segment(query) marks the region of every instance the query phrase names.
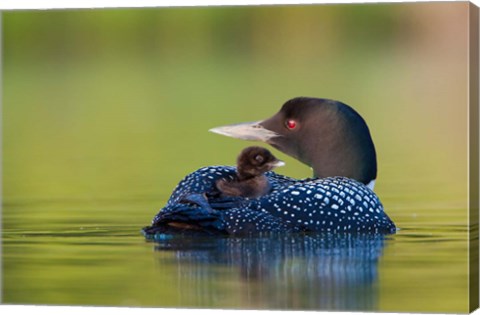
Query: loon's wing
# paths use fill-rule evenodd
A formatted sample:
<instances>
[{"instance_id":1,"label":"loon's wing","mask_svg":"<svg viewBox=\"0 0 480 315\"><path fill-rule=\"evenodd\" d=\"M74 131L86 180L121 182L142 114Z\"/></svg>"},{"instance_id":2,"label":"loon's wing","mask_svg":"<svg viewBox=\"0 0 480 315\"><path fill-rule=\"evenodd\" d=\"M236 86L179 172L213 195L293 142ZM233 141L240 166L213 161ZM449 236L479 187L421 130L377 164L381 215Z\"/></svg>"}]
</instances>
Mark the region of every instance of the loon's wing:
<instances>
[{"instance_id":1,"label":"loon's wing","mask_svg":"<svg viewBox=\"0 0 480 315\"><path fill-rule=\"evenodd\" d=\"M144 228L144 233L151 234L162 232L166 233L176 227L185 230L201 230L208 233L240 233L236 228L233 232L231 221L235 222L239 220L243 227L241 231L257 232L268 231L291 231L296 229L282 223L282 219L263 212L256 211L258 200L239 197L221 197L215 186L216 181L223 178L231 179L235 177L236 168L229 166L209 166L198 170L186 176L176 187L164 208L159 211L152 221L152 226ZM272 190L276 191L295 182L295 180L272 172L265 173L272 186Z\"/></svg>"},{"instance_id":2,"label":"loon's wing","mask_svg":"<svg viewBox=\"0 0 480 315\"><path fill-rule=\"evenodd\" d=\"M229 197L221 196L215 184L216 180L223 179L232 180L235 178L236 168L232 166L209 166L200 169L187 175L184 179L179 182L172 193L165 207L158 213L152 222L155 222L157 216L173 210L178 212L179 204L190 202L202 206L197 202L192 202L192 196L198 199L198 195L203 195L207 198L211 208L218 210L224 210L243 206L245 204L251 202L251 199L240 197ZM268 172L264 174L267 176L272 187L272 191L277 191L298 181L292 178L280 175L273 172Z\"/></svg>"},{"instance_id":3,"label":"loon's wing","mask_svg":"<svg viewBox=\"0 0 480 315\"><path fill-rule=\"evenodd\" d=\"M187 196L194 194L208 194L215 193L216 189L215 184L216 181L223 178L231 180L235 177L236 168L232 166L209 166L197 170L189 174L182 180L178 183L168 201L166 207L172 206L178 203Z\"/></svg>"}]
</instances>

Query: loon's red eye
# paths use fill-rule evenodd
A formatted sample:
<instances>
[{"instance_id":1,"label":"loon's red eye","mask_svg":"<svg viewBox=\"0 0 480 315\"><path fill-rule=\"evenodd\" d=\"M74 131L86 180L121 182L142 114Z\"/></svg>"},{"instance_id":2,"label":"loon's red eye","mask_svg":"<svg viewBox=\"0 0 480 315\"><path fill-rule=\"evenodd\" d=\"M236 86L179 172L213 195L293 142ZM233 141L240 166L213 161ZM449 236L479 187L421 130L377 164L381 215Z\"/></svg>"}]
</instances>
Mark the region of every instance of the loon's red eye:
<instances>
[{"instance_id":1,"label":"loon's red eye","mask_svg":"<svg viewBox=\"0 0 480 315\"><path fill-rule=\"evenodd\" d=\"M297 124L297 122L295 120L291 119L290 119L286 121L286 125L288 129L292 129L291 130L296 128Z\"/></svg>"}]
</instances>

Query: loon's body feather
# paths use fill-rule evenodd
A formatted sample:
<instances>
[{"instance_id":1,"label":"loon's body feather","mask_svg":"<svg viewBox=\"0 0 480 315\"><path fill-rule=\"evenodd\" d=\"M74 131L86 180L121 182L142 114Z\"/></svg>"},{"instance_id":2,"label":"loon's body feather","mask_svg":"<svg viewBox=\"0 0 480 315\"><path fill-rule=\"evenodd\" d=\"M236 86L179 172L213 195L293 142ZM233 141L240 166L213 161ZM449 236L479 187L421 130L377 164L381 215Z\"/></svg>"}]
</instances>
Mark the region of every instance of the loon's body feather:
<instances>
[{"instance_id":1,"label":"loon's body feather","mask_svg":"<svg viewBox=\"0 0 480 315\"><path fill-rule=\"evenodd\" d=\"M178 184L167 204L157 215L152 223L151 233L160 231L172 222L184 222L185 226L210 233L243 234L263 232L286 232L317 231L333 233L395 233L395 226L385 213L382 205L378 198L367 186L354 180L343 177L333 177L321 179L310 179L298 180L270 172L265 173L271 184L272 192L258 199L244 199L216 198L215 181L221 178L233 178L236 167L222 166L210 166L198 170L190 174ZM205 193L209 198L211 208L207 209L197 204L183 201L187 196ZM223 207L226 202L229 206Z\"/></svg>"}]
</instances>

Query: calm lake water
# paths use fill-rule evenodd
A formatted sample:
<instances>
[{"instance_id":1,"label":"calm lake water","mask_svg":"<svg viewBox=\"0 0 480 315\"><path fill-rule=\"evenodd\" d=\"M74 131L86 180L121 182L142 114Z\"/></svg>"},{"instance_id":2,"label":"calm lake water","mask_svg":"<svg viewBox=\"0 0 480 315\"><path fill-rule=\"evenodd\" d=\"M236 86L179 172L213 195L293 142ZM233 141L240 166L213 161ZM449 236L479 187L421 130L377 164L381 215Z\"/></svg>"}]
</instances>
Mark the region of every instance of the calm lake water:
<instances>
[{"instance_id":1,"label":"calm lake water","mask_svg":"<svg viewBox=\"0 0 480 315\"><path fill-rule=\"evenodd\" d=\"M252 8L6 12L3 16L2 147L2 303L13 304L90 305L309 310L355 310L397 312L468 312L468 118L467 3L434 4ZM164 204L177 183L190 172L207 165L232 165L241 149L252 144L208 133L209 128L237 122L258 120L272 116L285 101L298 95L338 99L354 107L367 121L377 148L379 171L375 189L388 214L401 230L385 238L317 235L292 235L252 238L184 238L159 241L146 240L140 232ZM274 154L287 163L278 173L297 178L311 177L309 168L275 150Z\"/></svg>"}]
</instances>

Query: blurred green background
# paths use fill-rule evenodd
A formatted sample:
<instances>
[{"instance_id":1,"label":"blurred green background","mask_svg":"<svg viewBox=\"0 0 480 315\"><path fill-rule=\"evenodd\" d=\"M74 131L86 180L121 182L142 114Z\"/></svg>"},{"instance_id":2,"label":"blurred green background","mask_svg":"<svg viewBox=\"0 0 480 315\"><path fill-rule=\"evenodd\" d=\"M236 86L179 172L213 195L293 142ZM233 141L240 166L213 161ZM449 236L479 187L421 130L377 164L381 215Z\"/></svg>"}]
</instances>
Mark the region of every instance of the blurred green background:
<instances>
[{"instance_id":1,"label":"blurred green background","mask_svg":"<svg viewBox=\"0 0 480 315\"><path fill-rule=\"evenodd\" d=\"M385 254L385 264L402 262L405 267L421 254L421 262L443 261L434 267L414 263L408 268L385 267L379 272L391 282L381 282L382 292L401 292L402 298L394 294L383 293L379 303L380 310L464 311L467 292L467 225L468 2L447 3L372 4L137 9L18 11L3 12L3 168L4 302L99 303L108 297L57 300L36 290L38 300L23 293L37 270L23 266L30 243L21 248L19 239L40 230L40 234L78 232L80 228L128 230L138 239L138 229L148 224L181 178L188 173L205 165L234 164L237 153L250 143L209 133L208 129L225 124L263 119L273 115L285 101L298 95L337 99L354 107L367 121L377 148L379 173L375 188L389 215L406 234L388 250L399 256ZM426 287L422 302L414 300L419 295L406 280L416 267L427 277L422 283L436 280L431 285L446 290L436 295L428 295L431 287ZM309 168L274 150L288 164L277 171L287 175L301 178L311 176ZM453 239L454 243L409 243L408 235L435 236L434 240ZM48 238L44 246L48 249L52 240ZM441 294L454 298L439 300ZM439 281L437 275L450 274ZM81 277L69 270L70 277Z\"/></svg>"}]
</instances>

